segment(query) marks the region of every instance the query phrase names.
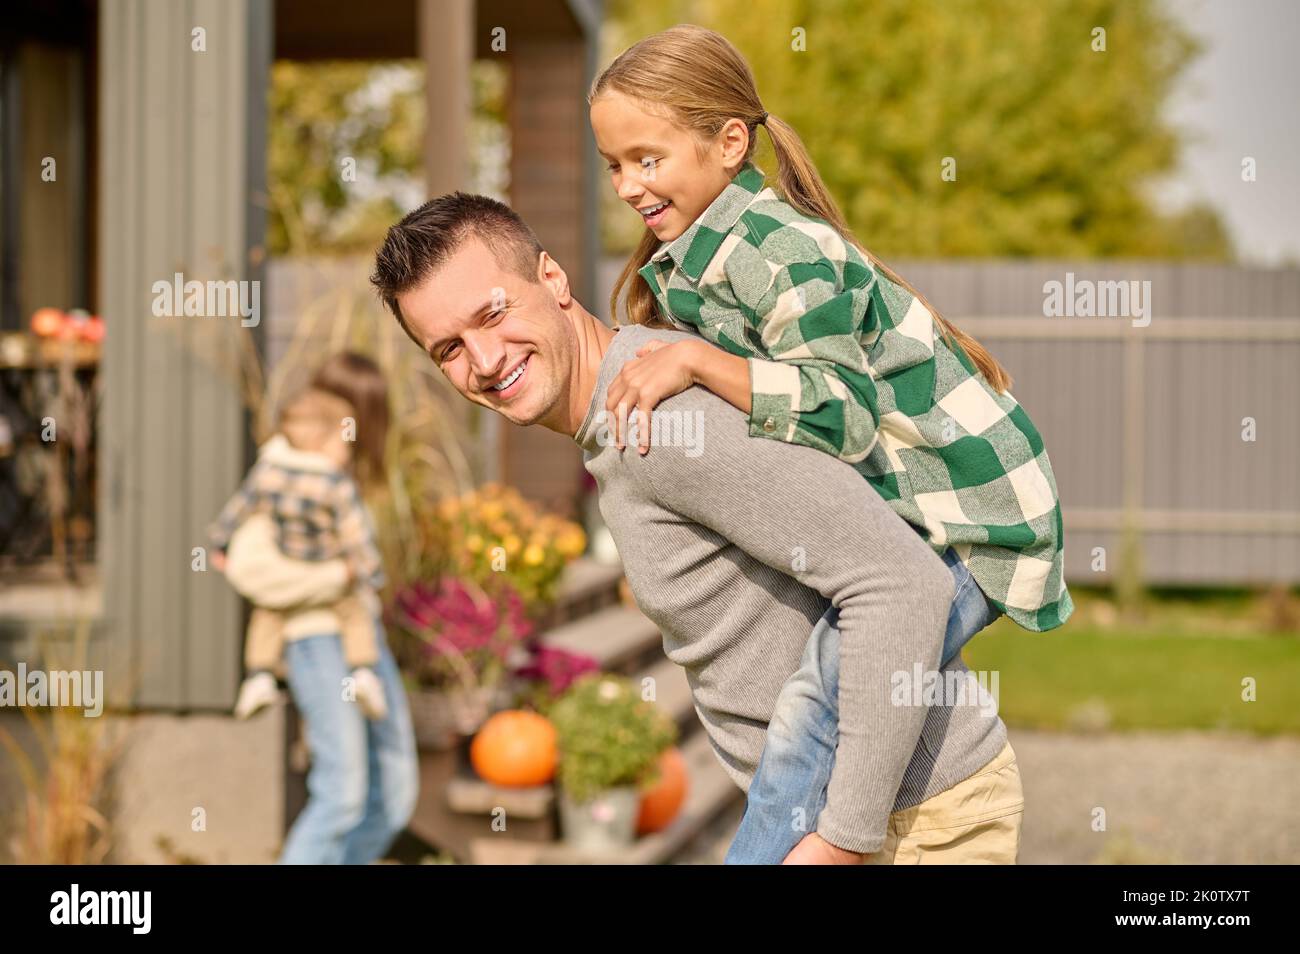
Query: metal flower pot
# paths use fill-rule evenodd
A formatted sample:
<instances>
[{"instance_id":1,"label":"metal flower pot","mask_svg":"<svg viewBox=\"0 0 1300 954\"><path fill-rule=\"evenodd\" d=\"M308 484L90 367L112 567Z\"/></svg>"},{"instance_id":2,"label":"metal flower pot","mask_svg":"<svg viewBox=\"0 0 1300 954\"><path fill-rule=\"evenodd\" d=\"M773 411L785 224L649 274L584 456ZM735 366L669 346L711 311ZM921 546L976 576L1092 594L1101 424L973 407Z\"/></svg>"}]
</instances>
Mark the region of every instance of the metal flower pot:
<instances>
[{"instance_id":1,"label":"metal flower pot","mask_svg":"<svg viewBox=\"0 0 1300 954\"><path fill-rule=\"evenodd\" d=\"M563 838L566 843L579 850L595 853L612 853L629 848L635 841L635 827L639 809L640 795L636 786L620 786L603 790L588 801L576 802L561 788L559 792L559 806Z\"/></svg>"}]
</instances>

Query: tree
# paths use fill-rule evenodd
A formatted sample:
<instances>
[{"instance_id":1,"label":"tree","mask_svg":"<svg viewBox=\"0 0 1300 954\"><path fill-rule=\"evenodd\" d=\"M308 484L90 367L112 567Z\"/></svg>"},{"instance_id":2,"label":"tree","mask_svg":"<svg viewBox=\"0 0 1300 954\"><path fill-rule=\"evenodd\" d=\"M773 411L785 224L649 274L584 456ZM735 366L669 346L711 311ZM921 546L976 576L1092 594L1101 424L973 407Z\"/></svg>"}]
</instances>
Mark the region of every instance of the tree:
<instances>
[{"instance_id":1,"label":"tree","mask_svg":"<svg viewBox=\"0 0 1300 954\"><path fill-rule=\"evenodd\" d=\"M1181 136L1165 119L1164 107L1178 79L1199 50L1196 41L1153 0L668 0L654 4L613 0L606 61L635 40L679 22L694 22L724 34L750 60L765 108L796 128L859 239L882 257L980 256L1230 258L1230 244L1218 215L1204 206L1162 215L1149 194L1151 185L1176 169ZM606 239L622 249L638 236L639 224L605 188ZM776 165L763 132L756 162L774 184ZM801 30L805 49L797 49L795 30ZM944 178L945 159L956 177Z\"/></svg>"},{"instance_id":2,"label":"tree","mask_svg":"<svg viewBox=\"0 0 1300 954\"><path fill-rule=\"evenodd\" d=\"M371 251L379 244L391 223L426 199L424 180L424 74L419 61L347 62L310 63L280 62L273 67L269 100L268 173L268 248L272 254ZM473 190L498 195L504 192L506 72L502 63L481 61L472 65L473 113L471 128Z\"/></svg>"}]
</instances>

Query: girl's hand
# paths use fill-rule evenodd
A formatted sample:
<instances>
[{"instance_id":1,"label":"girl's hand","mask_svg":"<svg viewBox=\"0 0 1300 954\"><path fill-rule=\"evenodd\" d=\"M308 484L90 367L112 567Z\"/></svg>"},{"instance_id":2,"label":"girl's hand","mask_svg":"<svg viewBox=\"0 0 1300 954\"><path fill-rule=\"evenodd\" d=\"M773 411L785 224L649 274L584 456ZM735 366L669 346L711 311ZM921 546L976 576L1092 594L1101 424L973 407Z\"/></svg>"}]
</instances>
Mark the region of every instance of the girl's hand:
<instances>
[{"instance_id":1,"label":"girl's hand","mask_svg":"<svg viewBox=\"0 0 1300 954\"><path fill-rule=\"evenodd\" d=\"M696 384L700 342L683 341L675 342L651 341L637 350L636 357L626 363L609 386L606 404L607 419L613 420L611 428L617 449L623 450L627 439L627 423L633 409L637 414L637 435L640 454L648 452L651 438L650 428L651 412L659 402Z\"/></svg>"},{"instance_id":2,"label":"girl's hand","mask_svg":"<svg viewBox=\"0 0 1300 954\"><path fill-rule=\"evenodd\" d=\"M214 550L210 558L210 562L212 566L216 571L224 574L227 562L225 553L220 550Z\"/></svg>"}]
</instances>

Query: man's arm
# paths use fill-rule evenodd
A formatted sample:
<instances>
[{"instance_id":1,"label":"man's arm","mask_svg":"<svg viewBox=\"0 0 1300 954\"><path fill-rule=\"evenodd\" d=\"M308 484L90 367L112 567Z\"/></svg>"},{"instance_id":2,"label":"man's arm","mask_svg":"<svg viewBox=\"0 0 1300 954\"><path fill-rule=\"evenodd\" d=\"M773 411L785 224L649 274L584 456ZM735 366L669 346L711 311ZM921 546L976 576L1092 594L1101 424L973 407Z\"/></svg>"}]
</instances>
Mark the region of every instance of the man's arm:
<instances>
[{"instance_id":1,"label":"man's arm","mask_svg":"<svg viewBox=\"0 0 1300 954\"><path fill-rule=\"evenodd\" d=\"M235 591L255 604L271 609L285 610L304 605L324 605L337 601L348 590L350 572L344 559L314 562L292 559L284 555L277 546L271 517L256 513L247 519L235 532L230 542L226 560L225 574Z\"/></svg>"},{"instance_id":2,"label":"man's arm","mask_svg":"<svg viewBox=\"0 0 1300 954\"><path fill-rule=\"evenodd\" d=\"M911 674L918 663L926 671L937 668L954 587L948 570L917 533L897 516L856 470L828 455L803 446L749 437L745 416L698 386L660 404L659 412L703 414L703 452L692 458L680 448L660 446L647 456L625 451L624 462L658 503L719 533L754 558L820 592L840 610L839 740L825 808L816 829L828 843L849 851L872 853L883 845L888 817L924 724L926 707L891 704L891 678L896 671Z\"/></svg>"}]
</instances>

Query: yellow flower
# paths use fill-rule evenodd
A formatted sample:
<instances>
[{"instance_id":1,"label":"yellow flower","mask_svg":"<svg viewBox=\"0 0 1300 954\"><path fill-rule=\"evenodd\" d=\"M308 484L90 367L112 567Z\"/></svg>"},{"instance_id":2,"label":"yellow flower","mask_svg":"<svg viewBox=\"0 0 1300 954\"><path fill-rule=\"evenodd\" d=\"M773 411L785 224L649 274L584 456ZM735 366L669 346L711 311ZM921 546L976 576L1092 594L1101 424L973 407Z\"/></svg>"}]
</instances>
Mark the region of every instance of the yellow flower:
<instances>
[{"instance_id":1,"label":"yellow flower","mask_svg":"<svg viewBox=\"0 0 1300 954\"><path fill-rule=\"evenodd\" d=\"M479 516L486 522L490 522L501 519L505 511L504 506L498 501L490 501L482 504L479 510Z\"/></svg>"},{"instance_id":2,"label":"yellow flower","mask_svg":"<svg viewBox=\"0 0 1300 954\"><path fill-rule=\"evenodd\" d=\"M473 553L477 553L482 550L484 543L481 537L477 534L472 534L465 540L465 545L468 550Z\"/></svg>"},{"instance_id":3,"label":"yellow flower","mask_svg":"<svg viewBox=\"0 0 1300 954\"><path fill-rule=\"evenodd\" d=\"M567 557L576 557L584 551L586 546L586 534L577 524L571 524L559 534L556 540L556 548L563 555Z\"/></svg>"},{"instance_id":4,"label":"yellow flower","mask_svg":"<svg viewBox=\"0 0 1300 954\"><path fill-rule=\"evenodd\" d=\"M513 557L518 553L522 545L520 538L513 534L507 534L502 541L502 545L507 555Z\"/></svg>"},{"instance_id":5,"label":"yellow flower","mask_svg":"<svg viewBox=\"0 0 1300 954\"><path fill-rule=\"evenodd\" d=\"M545 552L543 548L535 544L531 544L525 550L523 556L524 563L528 566L536 566L541 564L545 558Z\"/></svg>"}]
</instances>

